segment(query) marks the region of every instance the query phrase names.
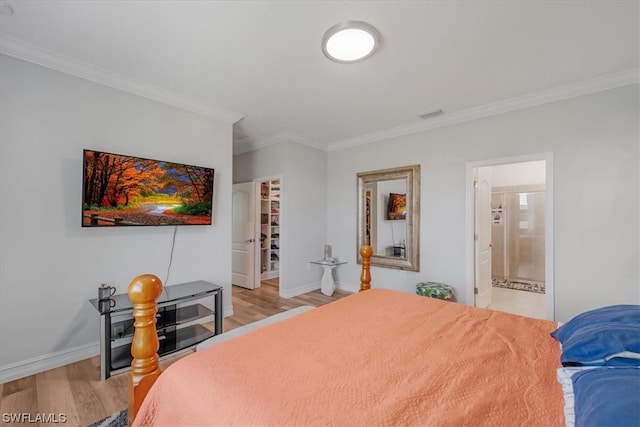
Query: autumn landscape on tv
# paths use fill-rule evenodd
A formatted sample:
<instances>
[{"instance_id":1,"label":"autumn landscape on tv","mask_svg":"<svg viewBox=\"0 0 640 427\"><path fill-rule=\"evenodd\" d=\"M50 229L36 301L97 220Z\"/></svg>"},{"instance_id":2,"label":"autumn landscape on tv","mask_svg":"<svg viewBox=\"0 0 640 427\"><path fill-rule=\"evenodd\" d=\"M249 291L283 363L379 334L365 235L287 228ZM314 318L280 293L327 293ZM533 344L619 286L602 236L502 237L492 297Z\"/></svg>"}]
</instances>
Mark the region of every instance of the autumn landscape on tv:
<instances>
[{"instance_id":1,"label":"autumn landscape on tv","mask_svg":"<svg viewBox=\"0 0 640 427\"><path fill-rule=\"evenodd\" d=\"M83 209L82 226L87 227L123 225L122 226L192 225L210 225L212 220L212 208L214 173L213 169L89 150L84 150Z\"/></svg>"}]
</instances>

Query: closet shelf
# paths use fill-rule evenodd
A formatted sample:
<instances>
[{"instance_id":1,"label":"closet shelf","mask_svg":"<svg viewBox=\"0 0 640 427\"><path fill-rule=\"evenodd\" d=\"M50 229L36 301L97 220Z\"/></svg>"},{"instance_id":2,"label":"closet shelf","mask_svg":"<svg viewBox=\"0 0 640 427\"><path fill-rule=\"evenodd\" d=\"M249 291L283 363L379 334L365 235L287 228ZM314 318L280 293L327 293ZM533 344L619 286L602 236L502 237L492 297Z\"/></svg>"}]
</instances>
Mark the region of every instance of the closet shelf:
<instances>
[{"instance_id":1,"label":"closet shelf","mask_svg":"<svg viewBox=\"0 0 640 427\"><path fill-rule=\"evenodd\" d=\"M261 201L260 205L261 215L261 230L265 237L265 247L261 247L261 261L262 279L268 279L278 277L279 246L280 208L280 184L279 180L269 180L261 183Z\"/></svg>"}]
</instances>

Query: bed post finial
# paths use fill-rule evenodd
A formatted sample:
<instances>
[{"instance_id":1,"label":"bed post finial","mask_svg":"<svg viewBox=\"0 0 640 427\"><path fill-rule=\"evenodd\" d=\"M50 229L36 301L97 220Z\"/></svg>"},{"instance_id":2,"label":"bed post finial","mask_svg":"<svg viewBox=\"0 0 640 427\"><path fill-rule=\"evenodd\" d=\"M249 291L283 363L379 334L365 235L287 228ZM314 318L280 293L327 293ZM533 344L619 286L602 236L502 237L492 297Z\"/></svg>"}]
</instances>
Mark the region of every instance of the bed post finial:
<instances>
[{"instance_id":1,"label":"bed post finial","mask_svg":"<svg viewBox=\"0 0 640 427\"><path fill-rule=\"evenodd\" d=\"M370 259L373 253L371 246L367 245L362 245L359 252L362 257L362 269L360 279L360 291L362 291L370 289L371 276L370 271Z\"/></svg>"},{"instance_id":2,"label":"bed post finial","mask_svg":"<svg viewBox=\"0 0 640 427\"><path fill-rule=\"evenodd\" d=\"M131 353L133 358L129 380L129 406L128 411L129 425L131 425L143 400L151 386L160 374L157 351L159 347L159 342L155 325L156 321L157 305L156 300L162 292L162 281L156 276L149 273L135 277L130 283L128 289L129 299L133 302L134 334L131 346Z\"/></svg>"}]
</instances>

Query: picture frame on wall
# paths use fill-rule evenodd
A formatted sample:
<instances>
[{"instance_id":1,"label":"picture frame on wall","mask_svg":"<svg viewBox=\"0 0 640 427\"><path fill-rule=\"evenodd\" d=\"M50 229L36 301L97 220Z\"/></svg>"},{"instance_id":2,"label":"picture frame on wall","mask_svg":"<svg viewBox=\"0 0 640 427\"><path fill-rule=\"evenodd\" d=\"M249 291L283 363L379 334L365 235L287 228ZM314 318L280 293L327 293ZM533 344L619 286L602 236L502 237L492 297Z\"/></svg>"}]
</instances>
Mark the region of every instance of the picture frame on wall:
<instances>
[{"instance_id":1,"label":"picture frame on wall","mask_svg":"<svg viewBox=\"0 0 640 427\"><path fill-rule=\"evenodd\" d=\"M389 196L388 211L387 220L405 220L407 212L406 199L406 194L390 193Z\"/></svg>"}]
</instances>

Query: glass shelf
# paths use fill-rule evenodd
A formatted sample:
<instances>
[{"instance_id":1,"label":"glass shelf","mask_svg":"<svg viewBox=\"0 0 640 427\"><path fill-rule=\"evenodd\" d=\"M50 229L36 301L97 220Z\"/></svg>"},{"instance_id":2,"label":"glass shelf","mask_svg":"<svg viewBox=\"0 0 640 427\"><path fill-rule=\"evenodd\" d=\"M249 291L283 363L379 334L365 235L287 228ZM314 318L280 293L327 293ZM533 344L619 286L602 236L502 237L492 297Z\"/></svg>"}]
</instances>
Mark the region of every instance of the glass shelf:
<instances>
[{"instance_id":1,"label":"glass shelf","mask_svg":"<svg viewBox=\"0 0 640 427\"><path fill-rule=\"evenodd\" d=\"M185 307L173 308L176 306L169 306L158 309L156 324L156 329L159 330L187 323L214 314L214 311L201 304L194 304ZM111 333L112 341L123 338L129 337L133 335L133 320L132 318L112 323L112 331Z\"/></svg>"},{"instance_id":2,"label":"glass shelf","mask_svg":"<svg viewBox=\"0 0 640 427\"><path fill-rule=\"evenodd\" d=\"M214 335L222 333L223 329L222 286L204 281L196 281L164 287L157 301L156 328L161 343L157 352L160 357L187 349ZM100 365L101 379L106 380L113 372L128 369L132 360L131 347L134 332L133 305L126 293L113 295L110 300L93 299L89 301L100 314L100 348L101 360ZM213 332L202 325L207 322L207 318L213 320ZM213 303L210 307L205 300Z\"/></svg>"},{"instance_id":3,"label":"glass shelf","mask_svg":"<svg viewBox=\"0 0 640 427\"><path fill-rule=\"evenodd\" d=\"M184 328L167 332L163 334L159 334L159 345L158 354L165 355L173 353L193 346L215 335L212 331L199 324L195 324ZM132 361L130 342L127 344L113 347L111 357L111 370L116 370L126 368L130 366Z\"/></svg>"},{"instance_id":4,"label":"glass shelf","mask_svg":"<svg viewBox=\"0 0 640 427\"><path fill-rule=\"evenodd\" d=\"M162 293L157 299L158 307L162 307L167 305L174 304L179 300L182 302L200 298L213 292L217 292L223 288L218 285L214 285L205 281L195 281L177 285L173 285L164 287ZM126 293L111 296L112 305L108 311L113 314L122 311L133 310L133 304ZM89 300L96 310L101 311L99 302L97 298Z\"/></svg>"}]
</instances>

